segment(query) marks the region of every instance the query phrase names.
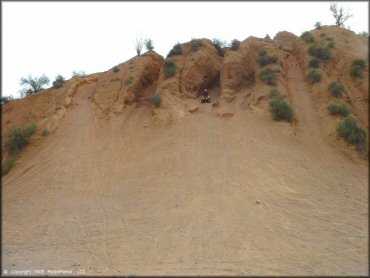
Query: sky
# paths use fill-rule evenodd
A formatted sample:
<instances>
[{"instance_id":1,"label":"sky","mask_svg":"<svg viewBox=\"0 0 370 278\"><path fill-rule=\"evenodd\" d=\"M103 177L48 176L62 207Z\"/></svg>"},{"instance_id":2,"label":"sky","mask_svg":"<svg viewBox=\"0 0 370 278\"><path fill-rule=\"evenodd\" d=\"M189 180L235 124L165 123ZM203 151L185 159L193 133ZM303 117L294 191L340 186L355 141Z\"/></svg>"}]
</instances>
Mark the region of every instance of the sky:
<instances>
[{"instance_id":1,"label":"sky","mask_svg":"<svg viewBox=\"0 0 370 278\"><path fill-rule=\"evenodd\" d=\"M23 88L19 83L21 78L30 75L38 77L45 73L50 79L49 87L59 73L67 79L71 78L73 71L84 71L88 74L105 71L135 56L135 38L152 39L155 52L165 57L177 42L183 43L195 38L217 38L229 42L234 39L243 40L250 36L263 38L268 34L272 38L280 31L289 31L299 36L302 32L314 29L315 23L319 21L323 25L334 25L335 21L329 9L330 2L223 2L107 2L12 2L2 1L2 52L2 96L20 97L19 91ZM356 33L368 31L368 16L369 5L368 1L354 1L352 2L338 2L338 7L342 7L354 15L344 24Z\"/></svg>"}]
</instances>

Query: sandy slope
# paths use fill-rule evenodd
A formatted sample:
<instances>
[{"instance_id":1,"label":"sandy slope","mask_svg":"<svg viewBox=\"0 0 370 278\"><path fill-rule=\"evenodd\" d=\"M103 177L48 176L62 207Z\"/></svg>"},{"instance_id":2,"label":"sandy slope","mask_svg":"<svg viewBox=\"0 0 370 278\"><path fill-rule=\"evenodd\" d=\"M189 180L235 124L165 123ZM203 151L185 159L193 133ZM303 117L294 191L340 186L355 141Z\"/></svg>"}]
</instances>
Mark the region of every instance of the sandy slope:
<instances>
[{"instance_id":1,"label":"sandy slope","mask_svg":"<svg viewBox=\"0 0 370 278\"><path fill-rule=\"evenodd\" d=\"M169 274L298 275L366 275L368 271L368 166L347 159L339 152L324 143L321 133L315 129L316 115L311 108L310 99L304 97L305 89L301 82L296 82L302 77L295 68L290 74L289 88L298 92L300 97L294 98L299 123L295 137L289 124L273 122L267 113L242 109L240 105L229 104L235 116L225 118L216 116L217 109L206 104L193 114L189 113L168 127L157 127L152 124L150 109L129 107L124 113L109 121L96 119L90 97L95 90L95 83L79 88L68 111L55 133L50 135L37 147L28 149L22 162L3 179L3 269L85 269L87 274Z\"/></svg>"}]
</instances>

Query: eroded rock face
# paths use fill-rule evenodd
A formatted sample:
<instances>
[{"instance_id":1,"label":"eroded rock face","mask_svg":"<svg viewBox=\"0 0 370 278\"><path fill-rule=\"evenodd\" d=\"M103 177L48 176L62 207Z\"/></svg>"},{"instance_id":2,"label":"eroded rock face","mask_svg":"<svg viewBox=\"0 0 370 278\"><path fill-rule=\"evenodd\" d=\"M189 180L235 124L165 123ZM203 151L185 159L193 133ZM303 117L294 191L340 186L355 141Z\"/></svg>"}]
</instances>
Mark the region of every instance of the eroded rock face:
<instances>
[{"instance_id":1,"label":"eroded rock face","mask_svg":"<svg viewBox=\"0 0 370 278\"><path fill-rule=\"evenodd\" d=\"M273 40L276 42L280 49L290 52L292 52L294 48L294 41L299 38L291 32L283 31L282 32L278 32L275 36Z\"/></svg>"},{"instance_id":2,"label":"eroded rock face","mask_svg":"<svg viewBox=\"0 0 370 278\"><path fill-rule=\"evenodd\" d=\"M176 63L176 74L174 77L166 78L164 76L164 71L162 68L160 76L158 90L163 95L170 94L178 96L191 98L198 97L205 88L210 88L214 86L218 83L220 70L221 58L213 44L209 39L198 39L201 45L196 51L192 45L192 42L182 44L183 53L180 55L175 55L167 58L166 60L173 61Z\"/></svg>"},{"instance_id":3,"label":"eroded rock face","mask_svg":"<svg viewBox=\"0 0 370 278\"><path fill-rule=\"evenodd\" d=\"M259 47L258 39L254 37L250 37L240 43L239 49L235 51L231 50L227 51L225 55L221 65L220 82L222 93L225 96L233 95L235 91L239 90L242 87L255 82L255 74L256 60Z\"/></svg>"},{"instance_id":4,"label":"eroded rock face","mask_svg":"<svg viewBox=\"0 0 370 278\"><path fill-rule=\"evenodd\" d=\"M122 64L118 65L116 69L113 68L100 77L96 85L96 90L93 97L96 105L99 109L108 113L111 112L118 113L122 111L125 105L130 105L141 100L151 94L155 91L160 71L163 61L163 57L153 51L149 51Z\"/></svg>"},{"instance_id":5,"label":"eroded rock face","mask_svg":"<svg viewBox=\"0 0 370 278\"><path fill-rule=\"evenodd\" d=\"M205 88L209 88L213 87L218 84L220 75L221 58L218 53L215 47L210 40L206 39L201 39L203 46L196 51L192 51L190 45L185 61L181 77L181 89L182 95L189 97L198 97Z\"/></svg>"}]
</instances>

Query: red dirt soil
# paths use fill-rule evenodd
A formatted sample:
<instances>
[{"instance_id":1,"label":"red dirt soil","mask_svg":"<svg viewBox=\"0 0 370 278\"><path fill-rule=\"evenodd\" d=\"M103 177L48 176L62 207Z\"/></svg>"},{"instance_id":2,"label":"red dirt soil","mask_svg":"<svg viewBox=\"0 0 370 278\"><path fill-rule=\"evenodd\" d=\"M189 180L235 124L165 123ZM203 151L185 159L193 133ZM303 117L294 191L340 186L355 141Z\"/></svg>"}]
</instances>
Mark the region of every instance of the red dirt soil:
<instances>
[{"instance_id":1,"label":"red dirt soil","mask_svg":"<svg viewBox=\"0 0 370 278\"><path fill-rule=\"evenodd\" d=\"M327 113L325 104L333 100L327 90L318 98L316 89L305 80L304 48L299 39L287 34L277 40L249 39L242 42L238 53L228 52L209 68L210 76L219 76L220 81L209 84L213 103L201 105L196 93L207 81L189 78L192 66L201 75L203 57L212 57L215 53L205 39L205 46L182 61L183 79L176 77L165 80L161 68L162 58L153 52L133 60L132 80L142 80L131 90L113 88L111 79L118 78L121 83L127 80L129 61L121 65L118 73L110 71L68 81L63 89L51 90L3 105L3 126L24 125L32 121L52 132L47 136L35 135L30 146L22 152L14 168L2 180L3 228L3 270L47 269L84 270L87 275L368 275L368 159L337 137L329 135L335 131L335 120ZM261 69L253 60L261 46L279 56L279 64L274 66L280 70L277 86L292 104L296 119L292 124L273 121L268 106L270 88L259 80L258 73ZM352 107L363 125L368 126L361 113L369 109L362 101ZM151 106L147 97L160 92L163 101L160 108ZM341 28L325 27L337 34L336 41L339 48ZM143 82L149 68L157 72ZM343 77L344 84L352 84L352 79ZM369 96L362 89L357 87L365 99ZM234 77L237 71L246 78ZM200 62L190 60L196 54ZM34 118L26 117L30 110ZM242 66L249 61L248 68Z\"/></svg>"}]
</instances>

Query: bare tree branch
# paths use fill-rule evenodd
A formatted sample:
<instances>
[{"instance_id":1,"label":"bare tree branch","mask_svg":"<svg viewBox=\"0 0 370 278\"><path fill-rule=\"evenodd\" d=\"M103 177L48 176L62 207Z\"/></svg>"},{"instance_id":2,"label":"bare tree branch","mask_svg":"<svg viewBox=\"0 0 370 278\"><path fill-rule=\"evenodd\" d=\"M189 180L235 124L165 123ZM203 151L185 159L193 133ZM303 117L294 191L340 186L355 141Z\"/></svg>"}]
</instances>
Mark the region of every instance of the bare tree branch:
<instances>
[{"instance_id":1,"label":"bare tree branch","mask_svg":"<svg viewBox=\"0 0 370 278\"><path fill-rule=\"evenodd\" d=\"M137 53L138 57L139 56L143 47L144 43L143 39L140 37L141 38L136 38L135 43L135 49Z\"/></svg>"},{"instance_id":2,"label":"bare tree branch","mask_svg":"<svg viewBox=\"0 0 370 278\"><path fill-rule=\"evenodd\" d=\"M343 11L343 7L340 7L338 12L338 8L336 3L334 3L330 5L330 10L332 13L332 14L336 21L336 26L341 27L345 27L344 22L348 20L351 16L354 16L347 11L346 12L345 14Z\"/></svg>"}]
</instances>

